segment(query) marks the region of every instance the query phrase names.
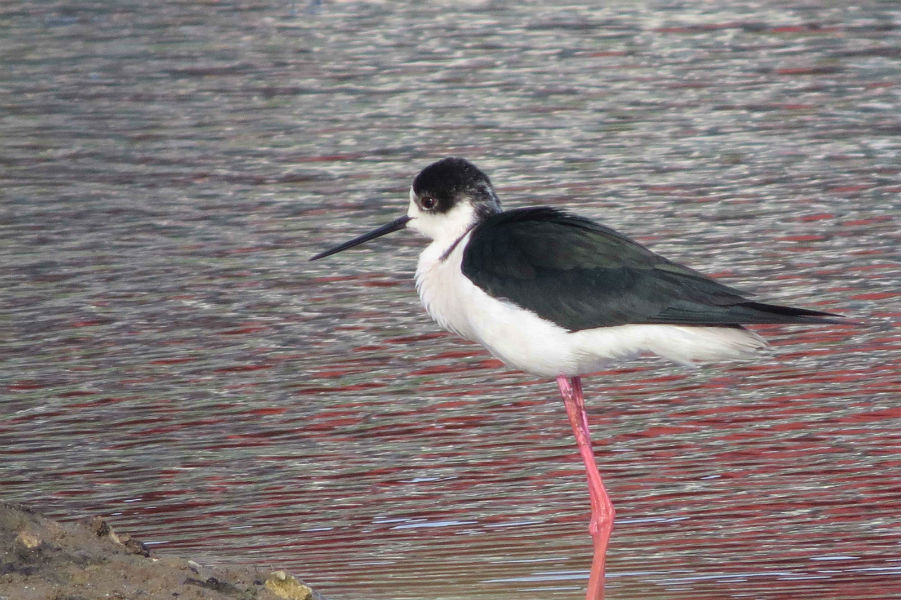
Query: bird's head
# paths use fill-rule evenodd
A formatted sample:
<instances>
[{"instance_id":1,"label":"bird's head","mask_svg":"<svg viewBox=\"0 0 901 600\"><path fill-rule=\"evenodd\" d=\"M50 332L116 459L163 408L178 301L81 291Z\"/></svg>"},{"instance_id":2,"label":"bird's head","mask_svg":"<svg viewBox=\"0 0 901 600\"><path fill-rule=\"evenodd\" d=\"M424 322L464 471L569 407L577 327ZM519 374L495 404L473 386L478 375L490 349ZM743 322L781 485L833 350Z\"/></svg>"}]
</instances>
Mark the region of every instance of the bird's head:
<instances>
[{"instance_id":1,"label":"bird's head","mask_svg":"<svg viewBox=\"0 0 901 600\"><path fill-rule=\"evenodd\" d=\"M431 239L446 238L456 238L480 220L500 211L500 202L488 177L474 165L465 159L452 157L440 160L426 167L414 178L410 193L410 203L407 215L410 219L406 226Z\"/></svg>"},{"instance_id":2,"label":"bird's head","mask_svg":"<svg viewBox=\"0 0 901 600\"><path fill-rule=\"evenodd\" d=\"M414 179L410 193L410 204L406 215L372 231L314 256L311 260L322 258L358 245L370 240L404 228L409 228L431 239L457 239L481 220L500 211L500 202L488 177L474 165L465 159L450 157L433 163L422 170Z\"/></svg>"}]
</instances>

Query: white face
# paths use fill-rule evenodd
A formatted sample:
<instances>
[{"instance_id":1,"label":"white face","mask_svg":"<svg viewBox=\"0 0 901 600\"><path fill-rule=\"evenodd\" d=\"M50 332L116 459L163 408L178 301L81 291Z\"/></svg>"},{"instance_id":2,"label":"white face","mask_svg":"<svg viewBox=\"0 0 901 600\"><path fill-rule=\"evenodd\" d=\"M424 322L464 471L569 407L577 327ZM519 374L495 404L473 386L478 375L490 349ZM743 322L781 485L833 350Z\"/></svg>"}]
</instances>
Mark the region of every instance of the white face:
<instances>
[{"instance_id":1,"label":"white face","mask_svg":"<svg viewBox=\"0 0 901 600\"><path fill-rule=\"evenodd\" d=\"M442 213L426 210L421 207L414 192L411 187L410 194L410 202L407 214L411 219L407 224L407 228L417 232L432 240L455 240L465 233L476 220L476 213L471 203L464 201L457 202L449 211Z\"/></svg>"}]
</instances>

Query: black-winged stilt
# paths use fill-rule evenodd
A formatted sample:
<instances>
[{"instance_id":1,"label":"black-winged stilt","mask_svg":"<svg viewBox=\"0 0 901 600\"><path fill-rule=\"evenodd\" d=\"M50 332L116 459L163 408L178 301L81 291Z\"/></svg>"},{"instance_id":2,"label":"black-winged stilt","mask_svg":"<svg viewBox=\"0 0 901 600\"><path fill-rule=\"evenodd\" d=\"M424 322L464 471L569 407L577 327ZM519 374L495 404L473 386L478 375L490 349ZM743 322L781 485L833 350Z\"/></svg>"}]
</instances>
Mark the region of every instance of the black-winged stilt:
<instances>
[{"instance_id":1,"label":"black-winged stilt","mask_svg":"<svg viewBox=\"0 0 901 600\"><path fill-rule=\"evenodd\" d=\"M603 599L605 555L615 513L596 465L590 437L580 376L600 370L612 361L652 352L680 363L749 358L768 344L741 325L778 323L815 324L842 322L838 316L823 312L749 301L740 291L717 282L696 271L663 258L606 226L553 208L539 207L503 211L490 179L467 160L447 157L426 167L413 180L407 214L382 227L310 258L319 259L407 227L433 240L419 256L415 282L424 307L440 326L481 344L508 366L539 375L556 378L588 477L591 508L590 532L594 541L594 558L589 578L586 600Z\"/></svg>"}]
</instances>

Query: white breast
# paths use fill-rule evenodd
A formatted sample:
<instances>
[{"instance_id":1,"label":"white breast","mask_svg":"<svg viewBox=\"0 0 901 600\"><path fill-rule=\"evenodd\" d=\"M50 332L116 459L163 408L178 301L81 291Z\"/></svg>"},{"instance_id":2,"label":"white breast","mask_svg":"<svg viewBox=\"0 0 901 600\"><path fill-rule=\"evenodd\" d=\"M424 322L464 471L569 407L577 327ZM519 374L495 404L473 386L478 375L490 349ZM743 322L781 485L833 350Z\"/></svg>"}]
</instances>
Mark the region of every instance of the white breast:
<instances>
[{"instance_id":1,"label":"white breast","mask_svg":"<svg viewBox=\"0 0 901 600\"><path fill-rule=\"evenodd\" d=\"M420 255L415 277L417 290L423 305L431 317L442 327L472 341L480 341L471 320L476 316L469 305L470 287L475 287L462 273L460 269L463 248L470 237L467 233L446 258L442 258L448 249L438 242L432 242Z\"/></svg>"},{"instance_id":2,"label":"white breast","mask_svg":"<svg viewBox=\"0 0 901 600\"><path fill-rule=\"evenodd\" d=\"M423 304L430 315L439 325L465 338L481 344L495 356L510 366L525 371L548 376L576 372L583 367L578 348L573 345L573 334L507 301L491 297L465 277L461 270L462 255L469 237L468 233L443 260L447 248L434 242L421 254L416 274L417 289Z\"/></svg>"}]
</instances>

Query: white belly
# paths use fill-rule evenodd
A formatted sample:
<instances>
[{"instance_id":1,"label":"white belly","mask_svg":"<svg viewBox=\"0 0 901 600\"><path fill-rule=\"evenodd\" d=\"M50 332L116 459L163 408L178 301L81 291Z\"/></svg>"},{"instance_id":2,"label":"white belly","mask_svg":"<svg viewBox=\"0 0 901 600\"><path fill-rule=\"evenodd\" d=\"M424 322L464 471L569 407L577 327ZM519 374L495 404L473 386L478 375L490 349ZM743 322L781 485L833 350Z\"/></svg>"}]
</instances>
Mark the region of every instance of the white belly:
<instances>
[{"instance_id":1,"label":"white belly","mask_svg":"<svg viewBox=\"0 0 901 600\"><path fill-rule=\"evenodd\" d=\"M460 270L463 250L469 238L467 234L444 261L440 259L446 249L433 242L421 254L416 274L416 285L423 304L430 315L439 325L465 338L481 344L496 357L513 368L548 377L581 375L600 370L612 361L626 359L645 352L652 352L682 363L690 364L695 361L747 358L766 346L763 340L749 331L732 328L661 325L624 325L571 332L507 301L491 297L465 277Z\"/></svg>"}]
</instances>

